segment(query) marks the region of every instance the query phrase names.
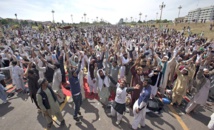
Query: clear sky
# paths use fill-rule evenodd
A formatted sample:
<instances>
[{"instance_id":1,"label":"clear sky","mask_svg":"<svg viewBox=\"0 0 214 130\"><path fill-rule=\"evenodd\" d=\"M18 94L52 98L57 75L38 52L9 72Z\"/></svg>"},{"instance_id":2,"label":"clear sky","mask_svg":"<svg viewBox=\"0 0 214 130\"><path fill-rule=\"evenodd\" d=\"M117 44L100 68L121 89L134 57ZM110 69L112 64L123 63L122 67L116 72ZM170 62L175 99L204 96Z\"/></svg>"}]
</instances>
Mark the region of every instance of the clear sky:
<instances>
[{"instance_id":1,"label":"clear sky","mask_svg":"<svg viewBox=\"0 0 214 130\"><path fill-rule=\"evenodd\" d=\"M159 6L163 1L166 6L163 10L163 14L162 19L167 19L174 20L174 18L178 16L178 6L182 5L180 16L184 16L187 15L188 11L201 7L205 7L207 6L214 5L214 0L0 0L0 17L5 18L15 18L14 14L17 13L18 19L28 19L40 21L52 21L52 15L51 10L54 10L55 22L61 22L62 20L66 22L71 22L71 13L73 16L73 21L77 23L81 21L84 13L86 13L87 21L89 17L90 22L97 17L100 19L101 18L112 23L117 23L120 18L128 18L130 21L130 17L133 17L134 20L139 20L139 13L142 12L142 20L145 20L145 15L147 15L147 20L156 19L156 15L157 11L160 16L160 11Z\"/></svg>"}]
</instances>

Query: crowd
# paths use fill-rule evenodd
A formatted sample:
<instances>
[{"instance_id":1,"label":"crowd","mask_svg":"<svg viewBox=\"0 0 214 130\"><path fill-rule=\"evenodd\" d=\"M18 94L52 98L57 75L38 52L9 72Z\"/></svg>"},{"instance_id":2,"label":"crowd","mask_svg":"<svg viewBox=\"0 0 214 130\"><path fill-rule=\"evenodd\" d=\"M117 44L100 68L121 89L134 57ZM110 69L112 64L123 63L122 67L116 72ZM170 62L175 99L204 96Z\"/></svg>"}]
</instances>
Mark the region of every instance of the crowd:
<instances>
[{"instance_id":1,"label":"crowd","mask_svg":"<svg viewBox=\"0 0 214 130\"><path fill-rule=\"evenodd\" d=\"M131 125L134 130L138 129L138 124L145 128L145 118L148 102L152 99L157 99L159 100L167 95L171 98L171 105L182 105L182 100L187 94L191 94L193 97L185 109L186 114L196 111L199 106L204 106L208 98L210 88L213 86L214 78L214 62L213 58L214 54L214 42L203 37L192 33L185 37L185 29L181 32L165 27L159 29L154 27L142 26L129 27L129 26L108 25L108 26L73 27L64 29L60 28L50 29L44 26L43 31L38 31L28 26L24 26L18 29L11 29L10 27L2 26L3 34L1 41L1 49L0 62L2 74L0 76L1 81L5 78L11 77L13 85L15 85L18 93L19 91L27 92L26 88L24 84L24 79L27 79L29 94L39 111L45 115L47 122L47 128L51 127L53 123L51 117L54 114L61 123L61 126L65 125L65 121L62 116L59 107L65 99L61 86L69 81L73 100L75 107L73 118L79 123L81 114L80 109L82 101L85 97L85 93L83 87L83 79L86 78L90 90L90 94L99 99L105 110L108 107L110 95L115 94L114 102L111 107L111 112L107 116L113 116L117 115L117 120L116 124L120 124L123 114L127 108L134 113L134 118ZM0 97L6 104L7 98L3 82L0 85ZM214 129L213 124L209 124L210 129ZM65 75L68 74L68 79Z\"/></svg>"}]
</instances>

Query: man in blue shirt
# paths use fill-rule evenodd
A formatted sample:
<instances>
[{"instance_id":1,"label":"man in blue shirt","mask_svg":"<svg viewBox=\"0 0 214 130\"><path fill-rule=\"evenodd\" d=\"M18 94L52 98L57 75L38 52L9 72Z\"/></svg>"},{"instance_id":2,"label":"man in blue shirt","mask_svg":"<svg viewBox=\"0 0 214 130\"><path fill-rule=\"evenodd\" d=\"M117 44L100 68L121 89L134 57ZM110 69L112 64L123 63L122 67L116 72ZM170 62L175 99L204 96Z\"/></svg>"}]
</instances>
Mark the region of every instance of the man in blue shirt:
<instances>
[{"instance_id":1,"label":"man in blue shirt","mask_svg":"<svg viewBox=\"0 0 214 130\"><path fill-rule=\"evenodd\" d=\"M139 124L141 124L141 127L145 127L145 121L146 111L147 103L150 97L151 93L151 88L149 84L148 85L149 79L144 79L143 84L143 88L138 99L139 100L136 100L133 107L134 119L132 125L132 129L135 130L137 129Z\"/></svg>"},{"instance_id":2,"label":"man in blue shirt","mask_svg":"<svg viewBox=\"0 0 214 130\"><path fill-rule=\"evenodd\" d=\"M78 67L77 69L71 69L73 70L68 69L69 74L70 72L69 76L70 88L72 95L73 100L75 105L75 109L73 118L78 122L76 123L81 123L79 118L78 115L80 115L81 117L80 107L82 103L82 97L80 85L79 81L78 74L80 71L81 64L82 58L82 56L79 62Z\"/></svg>"}]
</instances>

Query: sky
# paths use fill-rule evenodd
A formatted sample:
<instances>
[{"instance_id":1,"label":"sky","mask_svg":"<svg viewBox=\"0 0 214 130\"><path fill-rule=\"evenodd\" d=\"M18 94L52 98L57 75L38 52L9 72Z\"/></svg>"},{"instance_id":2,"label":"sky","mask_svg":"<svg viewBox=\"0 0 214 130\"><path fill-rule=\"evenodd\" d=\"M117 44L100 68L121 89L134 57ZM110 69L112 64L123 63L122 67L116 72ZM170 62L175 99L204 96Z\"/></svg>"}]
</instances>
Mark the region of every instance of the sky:
<instances>
[{"instance_id":1,"label":"sky","mask_svg":"<svg viewBox=\"0 0 214 130\"><path fill-rule=\"evenodd\" d=\"M83 14L86 13L86 20L90 22L98 17L99 20L102 19L109 22L113 24L117 23L121 18L127 19L130 21L132 16L134 21L139 20L139 14L141 11L142 15L141 20L153 20L157 17L156 13L158 12L158 19L160 16L160 10L159 6L163 1L166 6L163 10L162 19L166 19L173 20L177 17L179 12L178 8L181 4L182 8L180 11L180 16L184 16L188 14L188 11L193 10L197 8L209 6L214 4L214 0L0 0L0 17L5 18L15 18L15 12L17 15L18 19L22 19L40 21L52 21L53 17L51 11L55 10L54 17L55 22L62 22L62 20L67 23L72 23L71 16L73 14L73 22L78 23L82 20ZM145 14L147 16L145 19Z\"/></svg>"}]
</instances>

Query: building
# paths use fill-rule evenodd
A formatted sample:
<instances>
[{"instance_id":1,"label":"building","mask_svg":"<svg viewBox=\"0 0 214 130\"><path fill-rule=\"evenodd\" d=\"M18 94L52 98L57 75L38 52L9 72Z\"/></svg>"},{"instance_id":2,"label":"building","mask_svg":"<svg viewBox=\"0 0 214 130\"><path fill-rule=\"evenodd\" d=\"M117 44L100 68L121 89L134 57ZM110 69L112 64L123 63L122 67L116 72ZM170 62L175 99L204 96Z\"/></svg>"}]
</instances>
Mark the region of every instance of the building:
<instances>
[{"instance_id":1,"label":"building","mask_svg":"<svg viewBox=\"0 0 214 130\"><path fill-rule=\"evenodd\" d=\"M185 18L187 17L177 17L179 18L175 18L175 22L178 23L180 23L185 22Z\"/></svg>"},{"instance_id":2,"label":"building","mask_svg":"<svg viewBox=\"0 0 214 130\"><path fill-rule=\"evenodd\" d=\"M202 22L213 21L214 19L214 6L212 6L214 5L202 8L198 8L189 12L185 19L185 22Z\"/></svg>"}]
</instances>

